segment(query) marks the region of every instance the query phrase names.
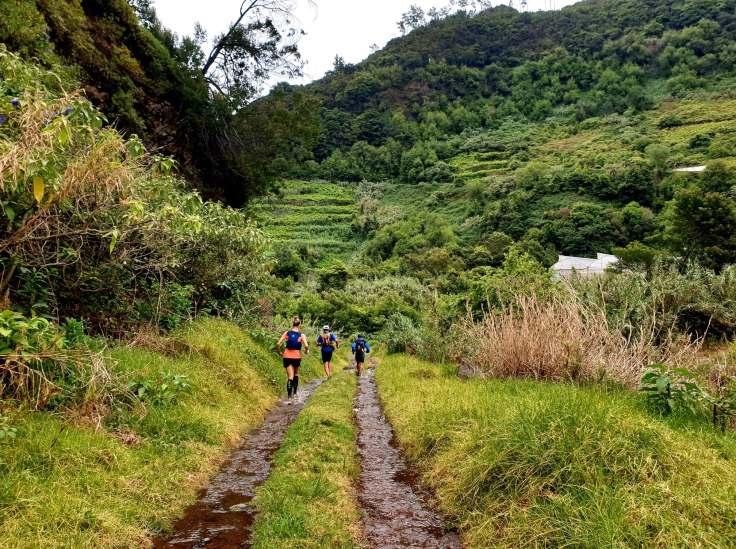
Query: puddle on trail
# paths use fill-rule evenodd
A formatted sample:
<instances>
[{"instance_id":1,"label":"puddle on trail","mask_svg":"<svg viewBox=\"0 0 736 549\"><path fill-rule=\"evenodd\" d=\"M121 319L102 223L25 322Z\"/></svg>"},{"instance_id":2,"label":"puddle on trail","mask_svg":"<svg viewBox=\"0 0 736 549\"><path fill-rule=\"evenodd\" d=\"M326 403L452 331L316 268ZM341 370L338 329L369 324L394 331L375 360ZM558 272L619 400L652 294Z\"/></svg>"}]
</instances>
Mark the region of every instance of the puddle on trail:
<instances>
[{"instance_id":1,"label":"puddle on trail","mask_svg":"<svg viewBox=\"0 0 736 549\"><path fill-rule=\"evenodd\" d=\"M417 476L408 468L400 450L395 442L392 428L384 418L374 377L374 370L369 369L359 378L359 391L356 400L356 418L359 429L358 442L362 467L359 490L359 499L363 512L364 535L369 546L378 549L403 548L436 548L449 549L461 547L459 536L455 533L444 531L442 517L429 506L427 496L420 488Z\"/></svg>"},{"instance_id":2,"label":"puddle on trail","mask_svg":"<svg viewBox=\"0 0 736 549\"><path fill-rule=\"evenodd\" d=\"M245 436L239 447L230 455L221 469L200 493L197 502L186 510L184 516L175 523L173 533L167 538L153 539L153 548L200 548L217 549L250 547L250 534L257 510L249 504L255 495L255 489L267 479L271 468L271 458L279 447L287 429L302 409L306 400L322 381L318 380L304 385L291 406L283 401L267 415L262 425Z\"/></svg>"}]
</instances>

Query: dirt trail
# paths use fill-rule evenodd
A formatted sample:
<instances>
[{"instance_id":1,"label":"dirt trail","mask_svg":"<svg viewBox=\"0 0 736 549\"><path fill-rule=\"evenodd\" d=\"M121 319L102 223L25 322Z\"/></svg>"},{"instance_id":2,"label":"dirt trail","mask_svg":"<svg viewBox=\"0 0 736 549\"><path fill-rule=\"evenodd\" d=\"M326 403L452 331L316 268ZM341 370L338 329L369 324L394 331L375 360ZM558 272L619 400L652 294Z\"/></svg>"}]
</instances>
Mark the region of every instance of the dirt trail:
<instances>
[{"instance_id":1,"label":"dirt trail","mask_svg":"<svg viewBox=\"0 0 736 549\"><path fill-rule=\"evenodd\" d=\"M255 489L267 479L270 471L272 456L279 447L288 427L295 419L303 407L306 400L322 381L318 380L303 386L292 406L282 402L267 415L262 425L244 437L242 443L230 456L220 471L200 493L197 502L186 510L185 514L174 526L174 532L170 537L153 539L154 548L201 548L216 549L250 547L250 534L257 510L249 504L254 496Z\"/></svg>"},{"instance_id":2,"label":"dirt trail","mask_svg":"<svg viewBox=\"0 0 736 549\"><path fill-rule=\"evenodd\" d=\"M359 391L356 400L356 420L359 428L358 443L362 466L359 490L359 500L363 510L364 534L369 545L377 549L402 548L436 548L449 549L461 547L459 535L444 531L442 518L428 504L428 498L419 486L417 476L408 468L397 444L391 427L384 417L378 395L373 368L364 372L359 381Z\"/></svg>"}]
</instances>

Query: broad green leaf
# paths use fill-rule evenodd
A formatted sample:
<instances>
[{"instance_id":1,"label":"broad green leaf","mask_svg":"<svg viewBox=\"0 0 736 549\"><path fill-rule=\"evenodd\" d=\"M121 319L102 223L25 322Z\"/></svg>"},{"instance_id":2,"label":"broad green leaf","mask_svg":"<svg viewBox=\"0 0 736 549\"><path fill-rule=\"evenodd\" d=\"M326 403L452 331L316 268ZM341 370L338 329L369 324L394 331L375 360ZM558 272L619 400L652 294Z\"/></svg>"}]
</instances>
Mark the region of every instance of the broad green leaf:
<instances>
[{"instance_id":1,"label":"broad green leaf","mask_svg":"<svg viewBox=\"0 0 736 549\"><path fill-rule=\"evenodd\" d=\"M44 196L45 190L45 183L42 177L38 176L33 176L33 194L35 199L38 204L40 204Z\"/></svg>"},{"instance_id":2,"label":"broad green leaf","mask_svg":"<svg viewBox=\"0 0 736 549\"><path fill-rule=\"evenodd\" d=\"M115 230L108 232L103 236L110 238L109 249L109 253L112 254L117 244L120 234L116 228Z\"/></svg>"},{"instance_id":3,"label":"broad green leaf","mask_svg":"<svg viewBox=\"0 0 736 549\"><path fill-rule=\"evenodd\" d=\"M70 140L70 134L69 129L65 124L64 126L60 131L58 135L58 141L61 146L65 146L69 144Z\"/></svg>"},{"instance_id":4,"label":"broad green leaf","mask_svg":"<svg viewBox=\"0 0 736 549\"><path fill-rule=\"evenodd\" d=\"M661 393L665 393L667 389L670 384L670 379L667 377L663 377L659 379L658 379L656 383L657 390Z\"/></svg>"}]
</instances>

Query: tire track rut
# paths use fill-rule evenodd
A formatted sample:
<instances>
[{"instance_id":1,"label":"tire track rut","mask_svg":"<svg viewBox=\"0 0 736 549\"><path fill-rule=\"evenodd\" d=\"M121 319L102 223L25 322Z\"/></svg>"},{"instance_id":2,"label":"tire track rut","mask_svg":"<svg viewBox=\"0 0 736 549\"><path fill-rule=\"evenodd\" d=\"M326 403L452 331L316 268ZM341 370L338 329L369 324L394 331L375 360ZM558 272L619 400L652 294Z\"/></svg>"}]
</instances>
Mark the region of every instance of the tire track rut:
<instances>
[{"instance_id":1,"label":"tire track rut","mask_svg":"<svg viewBox=\"0 0 736 549\"><path fill-rule=\"evenodd\" d=\"M244 437L239 447L233 451L221 469L199 493L197 502L186 510L184 515L175 523L173 533L167 537L160 537L153 540L153 546L157 549L171 548L214 549L250 548L250 536L257 509L250 503L255 495L255 489L266 481L270 473L272 457L280 446L286 431L299 414L307 400L323 380L317 380L305 385L291 406L285 401L279 402L278 406L268 413L262 424Z\"/></svg>"},{"instance_id":2,"label":"tire track rut","mask_svg":"<svg viewBox=\"0 0 736 549\"><path fill-rule=\"evenodd\" d=\"M459 549L461 545L459 536L454 532L444 530L442 517L430 507L427 495L420 487L417 476L407 465L400 449L396 443L392 428L383 415L373 369L367 369L359 380L359 389L355 407L355 415L359 430L358 447L362 467L359 484L359 501L362 506L364 534L369 546L378 549L425 548Z\"/></svg>"}]
</instances>

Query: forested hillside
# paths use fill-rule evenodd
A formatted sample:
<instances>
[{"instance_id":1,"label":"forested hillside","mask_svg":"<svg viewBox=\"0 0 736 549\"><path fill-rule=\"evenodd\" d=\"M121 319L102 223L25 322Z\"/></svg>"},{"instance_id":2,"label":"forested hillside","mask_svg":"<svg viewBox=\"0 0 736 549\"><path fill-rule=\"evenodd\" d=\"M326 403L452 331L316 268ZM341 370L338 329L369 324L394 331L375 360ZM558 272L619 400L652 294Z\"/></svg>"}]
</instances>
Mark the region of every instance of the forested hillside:
<instances>
[{"instance_id":1,"label":"forested hillside","mask_svg":"<svg viewBox=\"0 0 736 549\"><path fill-rule=\"evenodd\" d=\"M239 205L262 191L271 179L270 162L285 141L293 143L312 139L310 100L297 93L285 101L273 98L263 103L268 108L268 120L244 114L241 107L259 91L262 81L279 61L290 63L293 56L274 22L274 33L265 41L257 37L254 29L246 26L237 38L227 37L227 46L211 59L205 57L202 35L178 37L162 25L148 1L52 0L2 2L0 6L0 41L10 49L82 81L87 98L103 111L109 121L128 134L139 134L150 148L175 157L183 174L208 197ZM248 138L255 133L261 136L259 140ZM254 70L266 72L258 76L252 74ZM243 25L254 24L245 17ZM206 68L210 62L216 67Z\"/></svg>"},{"instance_id":2,"label":"forested hillside","mask_svg":"<svg viewBox=\"0 0 736 549\"><path fill-rule=\"evenodd\" d=\"M425 24L404 37L398 38L357 66L346 65L338 59L332 73L308 88L324 100L320 144L315 150L316 161L322 161L339 149L345 151L358 142L385 147L393 137L405 150L420 142L444 157L459 144L448 138L468 130L494 129L508 117L534 122L549 120L559 124L574 124L595 116L645 111L666 97L685 95L733 76L734 52L733 32L736 25L734 2L670 2L635 0L588 0L556 12L522 13L501 6L472 16L461 13ZM399 176L407 182L427 179L426 174L401 170L400 162L383 166L357 165L353 178ZM396 145L380 149L389 158ZM448 142L443 149L434 142Z\"/></svg>"},{"instance_id":3,"label":"forested hillside","mask_svg":"<svg viewBox=\"0 0 736 549\"><path fill-rule=\"evenodd\" d=\"M347 65L338 58L331 74L304 88L322 100L320 136L312 152L276 160L282 171L303 178L378 183L362 202L355 235L369 240L364 257L372 265L396 258L384 271L409 274L417 269L406 265L406 251L435 264L431 272L496 265L514 241L546 267L555 262L557 254L584 255L613 251L632 260L649 264L661 253L697 259L716 269L736 259L734 201L728 191L734 184L736 109L733 100L736 2L588 0L556 12L522 13L502 6L471 15L463 12L419 24L413 32L396 39L358 65ZM401 244L403 232L416 236L430 211L449 223L447 245L411 237L412 244ZM401 195L412 204L398 215L386 215L396 206L379 197ZM673 173L673 168L709 164L705 177Z\"/></svg>"}]
</instances>

